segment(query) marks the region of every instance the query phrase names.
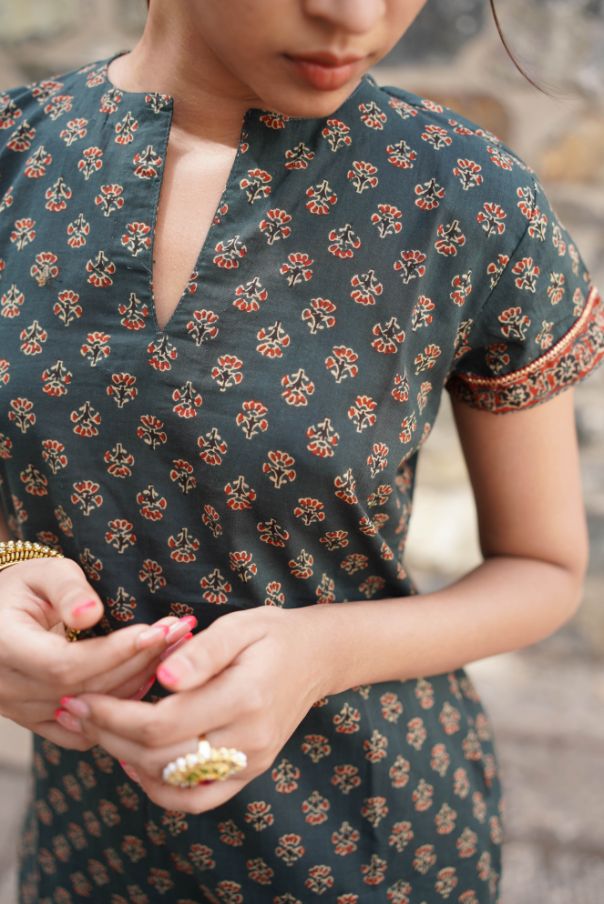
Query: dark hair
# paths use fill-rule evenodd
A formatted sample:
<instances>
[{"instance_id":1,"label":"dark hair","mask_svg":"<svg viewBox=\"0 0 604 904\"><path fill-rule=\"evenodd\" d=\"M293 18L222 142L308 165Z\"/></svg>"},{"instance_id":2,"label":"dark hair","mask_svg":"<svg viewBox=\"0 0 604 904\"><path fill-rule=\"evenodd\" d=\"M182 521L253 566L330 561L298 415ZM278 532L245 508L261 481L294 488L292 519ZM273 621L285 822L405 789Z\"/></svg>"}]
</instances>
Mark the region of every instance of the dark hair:
<instances>
[{"instance_id":1,"label":"dark hair","mask_svg":"<svg viewBox=\"0 0 604 904\"><path fill-rule=\"evenodd\" d=\"M497 31L504 47L508 55L520 73L538 90L542 93L551 96L551 95L532 79L520 65L516 59L508 44L502 29L495 5L495 0L489 0L491 10ZM149 0L146 1L149 5Z\"/></svg>"},{"instance_id":2,"label":"dark hair","mask_svg":"<svg viewBox=\"0 0 604 904\"><path fill-rule=\"evenodd\" d=\"M508 55L520 73L536 88L542 93L549 95L549 93L539 86L526 72L520 65L516 59L507 42L500 23L495 5L495 0L489 0L491 10L497 31L505 49ZM147 4L147 8L149 8L150 0L146 0Z\"/></svg>"}]
</instances>

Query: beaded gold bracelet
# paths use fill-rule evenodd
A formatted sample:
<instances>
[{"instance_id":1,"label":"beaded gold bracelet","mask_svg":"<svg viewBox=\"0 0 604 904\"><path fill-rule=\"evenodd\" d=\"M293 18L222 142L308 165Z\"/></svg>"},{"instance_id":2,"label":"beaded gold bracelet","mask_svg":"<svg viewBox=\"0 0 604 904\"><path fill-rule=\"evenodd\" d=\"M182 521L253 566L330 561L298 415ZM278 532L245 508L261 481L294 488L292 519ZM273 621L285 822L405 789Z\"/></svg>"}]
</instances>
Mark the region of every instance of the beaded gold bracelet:
<instances>
[{"instance_id":1,"label":"beaded gold bracelet","mask_svg":"<svg viewBox=\"0 0 604 904\"><path fill-rule=\"evenodd\" d=\"M49 546L33 541L24 540L10 541L0 541L0 571L10 566L19 562L39 558L64 558L63 554ZM81 630L65 627L66 638L70 641L76 641Z\"/></svg>"},{"instance_id":2,"label":"beaded gold bracelet","mask_svg":"<svg viewBox=\"0 0 604 904\"><path fill-rule=\"evenodd\" d=\"M24 541L20 540L14 541L10 540L8 541L0 541L0 570L18 562L36 558L53 557L63 557L62 553L46 545L26 540Z\"/></svg>"}]
</instances>

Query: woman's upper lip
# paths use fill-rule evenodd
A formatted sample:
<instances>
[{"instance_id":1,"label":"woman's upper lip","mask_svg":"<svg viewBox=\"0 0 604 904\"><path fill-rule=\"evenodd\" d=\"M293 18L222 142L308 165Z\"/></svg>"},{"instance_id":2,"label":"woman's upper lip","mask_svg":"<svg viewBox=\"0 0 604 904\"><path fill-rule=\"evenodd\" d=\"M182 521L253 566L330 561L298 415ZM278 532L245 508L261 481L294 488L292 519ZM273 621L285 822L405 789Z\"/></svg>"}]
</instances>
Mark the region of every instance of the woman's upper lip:
<instances>
[{"instance_id":1,"label":"woman's upper lip","mask_svg":"<svg viewBox=\"0 0 604 904\"><path fill-rule=\"evenodd\" d=\"M339 56L330 52L324 51L304 54L285 54L295 60L314 62L323 65L335 67L341 66L361 60L364 56L351 54Z\"/></svg>"}]
</instances>

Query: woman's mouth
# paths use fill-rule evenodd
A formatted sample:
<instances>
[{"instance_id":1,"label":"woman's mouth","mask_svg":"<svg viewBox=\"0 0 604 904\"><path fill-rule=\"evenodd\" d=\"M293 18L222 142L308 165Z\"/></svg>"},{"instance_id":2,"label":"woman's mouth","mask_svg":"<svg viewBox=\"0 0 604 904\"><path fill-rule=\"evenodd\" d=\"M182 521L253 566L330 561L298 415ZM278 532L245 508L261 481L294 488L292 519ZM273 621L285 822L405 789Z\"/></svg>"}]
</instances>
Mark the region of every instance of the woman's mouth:
<instances>
[{"instance_id":1,"label":"woman's mouth","mask_svg":"<svg viewBox=\"0 0 604 904\"><path fill-rule=\"evenodd\" d=\"M289 61L296 73L315 88L325 91L337 90L352 78L355 72L366 58L361 56L354 57L350 56L340 57L327 53L314 54L295 56L284 54L285 58Z\"/></svg>"}]
</instances>

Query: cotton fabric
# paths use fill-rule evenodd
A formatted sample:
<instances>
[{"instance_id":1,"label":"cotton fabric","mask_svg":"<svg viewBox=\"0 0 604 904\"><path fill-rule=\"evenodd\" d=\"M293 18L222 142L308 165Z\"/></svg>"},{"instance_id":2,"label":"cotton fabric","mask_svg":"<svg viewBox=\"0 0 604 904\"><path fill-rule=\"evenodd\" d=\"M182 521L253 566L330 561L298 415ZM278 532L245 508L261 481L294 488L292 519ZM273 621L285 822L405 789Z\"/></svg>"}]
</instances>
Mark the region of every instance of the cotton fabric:
<instances>
[{"instance_id":1,"label":"cotton fabric","mask_svg":"<svg viewBox=\"0 0 604 904\"><path fill-rule=\"evenodd\" d=\"M237 155L194 271L171 319L159 330L152 295L153 235L175 100L165 94L123 91L108 81L107 68L116 55L0 94L0 504L15 537L48 543L79 563L106 605L106 615L92 633L107 633L133 622L194 612L201 627L238 609L269 605L294 607L417 595L404 558L419 453L436 419L443 392L497 416L541 404L590 374L604 358L603 304L582 257L530 167L494 135L447 107L365 75L338 111L323 119L303 119L251 107L244 116ZM504 801L489 718L464 668L446 674L359 686L317 701L266 771L225 804L197 816L163 809L150 801L101 747L72 752L34 735L33 791L20 846L20 902L209 902L295 904L321 899L342 904L490 904L499 900Z\"/></svg>"}]
</instances>

